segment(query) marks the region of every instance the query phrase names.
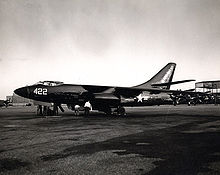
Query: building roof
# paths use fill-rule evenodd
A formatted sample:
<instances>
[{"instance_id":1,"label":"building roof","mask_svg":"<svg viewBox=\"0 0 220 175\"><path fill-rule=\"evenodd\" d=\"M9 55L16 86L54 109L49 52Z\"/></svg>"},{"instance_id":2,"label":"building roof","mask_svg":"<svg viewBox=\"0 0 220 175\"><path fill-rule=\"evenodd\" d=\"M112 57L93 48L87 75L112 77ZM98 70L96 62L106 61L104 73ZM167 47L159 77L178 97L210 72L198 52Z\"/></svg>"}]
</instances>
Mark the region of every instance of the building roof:
<instances>
[{"instance_id":1,"label":"building roof","mask_svg":"<svg viewBox=\"0 0 220 175\"><path fill-rule=\"evenodd\" d=\"M197 88L201 88L214 89L220 89L220 80L216 80L214 81L203 81L195 83L195 87Z\"/></svg>"}]
</instances>

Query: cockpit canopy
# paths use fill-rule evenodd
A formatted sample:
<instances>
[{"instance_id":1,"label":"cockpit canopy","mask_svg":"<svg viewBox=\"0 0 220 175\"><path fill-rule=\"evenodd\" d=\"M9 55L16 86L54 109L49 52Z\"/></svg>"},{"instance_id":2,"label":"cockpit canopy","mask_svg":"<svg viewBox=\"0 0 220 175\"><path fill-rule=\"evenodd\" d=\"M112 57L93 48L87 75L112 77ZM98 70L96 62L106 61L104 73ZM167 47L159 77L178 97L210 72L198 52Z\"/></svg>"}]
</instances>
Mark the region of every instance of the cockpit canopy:
<instances>
[{"instance_id":1,"label":"cockpit canopy","mask_svg":"<svg viewBox=\"0 0 220 175\"><path fill-rule=\"evenodd\" d=\"M40 85L51 86L58 86L63 84L63 82L57 81L40 81L36 83L36 85Z\"/></svg>"}]
</instances>

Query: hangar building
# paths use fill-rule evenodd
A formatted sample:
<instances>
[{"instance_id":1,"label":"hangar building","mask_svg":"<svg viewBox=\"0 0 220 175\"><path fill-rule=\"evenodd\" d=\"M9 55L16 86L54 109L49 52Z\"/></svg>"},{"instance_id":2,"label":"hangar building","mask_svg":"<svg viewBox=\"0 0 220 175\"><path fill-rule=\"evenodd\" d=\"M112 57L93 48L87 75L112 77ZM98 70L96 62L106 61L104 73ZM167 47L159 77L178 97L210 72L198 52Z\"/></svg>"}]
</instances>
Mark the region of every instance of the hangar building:
<instances>
[{"instance_id":1,"label":"hangar building","mask_svg":"<svg viewBox=\"0 0 220 175\"><path fill-rule=\"evenodd\" d=\"M220 93L220 80L218 81L204 81L195 83L195 87L196 91L200 91L204 92L211 91L213 93Z\"/></svg>"},{"instance_id":2,"label":"hangar building","mask_svg":"<svg viewBox=\"0 0 220 175\"><path fill-rule=\"evenodd\" d=\"M24 105L32 103L32 100L22 97L19 96L14 93L13 96L7 96L6 99L10 101L11 103L12 101L13 106L22 105Z\"/></svg>"},{"instance_id":3,"label":"hangar building","mask_svg":"<svg viewBox=\"0 0 220 175\"><path fill-rule=\"evenodd\" d=\"M195 83L195 89L198 93L198 91L201 92L208 92L212 95L214 99L214 103L217 104L219 104L220 102L220 80L216 81L204 81Z\"/></svg>"}]
</instances>

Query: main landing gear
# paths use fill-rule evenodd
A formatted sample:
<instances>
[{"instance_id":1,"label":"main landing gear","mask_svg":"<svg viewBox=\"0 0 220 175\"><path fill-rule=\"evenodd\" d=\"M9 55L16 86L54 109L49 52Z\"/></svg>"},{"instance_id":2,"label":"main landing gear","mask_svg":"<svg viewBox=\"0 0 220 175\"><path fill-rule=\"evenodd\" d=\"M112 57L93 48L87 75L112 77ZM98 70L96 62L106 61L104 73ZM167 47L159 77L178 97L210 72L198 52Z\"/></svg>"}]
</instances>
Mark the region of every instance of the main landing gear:
<instances>
[{"instance_id":1,"label":"main landing gear","mask_svg":"<svg viewBox=\"0 0 220 175\"><path fill-rule=\"evenodd\" d=\"M116 107L118 108L112 108L108 107L103 111L108 115L112 115L116 114L118 116L125 116L126 115L125 108L121 106Z\"/></svg>"},{"instance_id":2,"label":"main landing gear","mask_svg":"<svg viewBox=\"0 0 220 175\"><path fill-rule=\"evenodd\" d=\"M52 110L49 106L38 105L37 108L37 116L57 116L58 114L58 106L63 113L64 111L64 110L60 104L59 106L55 104L54 103L53 108Z\"/></svg>"},{"instance_id":3,"label":"main landing gear","mask_svg":"<svg viewBox=\"0 0 220 175\"><path fill-rule=\"evenodd\" d=\"M117 109L117 115L122 116L126 115L125 108L121 106L120 105Z\"/></svg>"}]
</instances>

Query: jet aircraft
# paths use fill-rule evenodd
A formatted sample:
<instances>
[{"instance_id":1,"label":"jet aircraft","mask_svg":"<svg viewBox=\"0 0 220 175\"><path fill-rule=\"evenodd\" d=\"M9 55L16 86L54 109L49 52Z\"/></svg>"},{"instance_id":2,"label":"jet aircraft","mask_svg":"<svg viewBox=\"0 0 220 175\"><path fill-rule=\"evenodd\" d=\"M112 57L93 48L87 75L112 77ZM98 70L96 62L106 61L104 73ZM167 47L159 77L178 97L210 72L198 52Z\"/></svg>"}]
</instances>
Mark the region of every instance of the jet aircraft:
<instances>
[{"instance_id":1,"label":"jet aircraft","mask_svg":"<svg viewBox=\"0 0 220 175\"><path fill-rule=\"evenodd\" d=\"M0 100L0 107L4 107L2 106L8 107L9 104L10 106L10 101L8 100Z\"/></svg>"},{"instance_id":2,"label":"jet aircraft","mask_svg":"<svg viewBox=\"0 0 220 175\"><path fill-rule=\"evenodd\" d=\"M179 94L179 91L174 90L170 90L170 86L174 84L182 83L196 80L185 80L173 82L172 81L176 65L175 63L169 63L164 67L155 75L149 80L141 84L131 87L100 86L96 85L89 85L67 84L62 83L64 82L52 81L42 81L30 86L19 88L14 91L17 95L38 101L50 103L54 103L54 111L57 111L58 107L60 108L62 112L64 111L61 104L67 104L68 108L74 109L74 106L77 105L84 106L85 102L90 101L92 108L96 110L105 112L107 114L111 114L114 110L120 115L125 115L125 106L138 106L149 105L149 100L150 99L146 100L146 94L151 97L155 97L155 95L160 94L165 94L166 96L170 96L169 101L170 104L170 99L175 103L175 98L171 98ZM165 104L165 100L159 97L157 98L161 100L160 104ZM182 90L181 94L189 94L195 92L183 92Z\"/></svg>"}]
</instances>

